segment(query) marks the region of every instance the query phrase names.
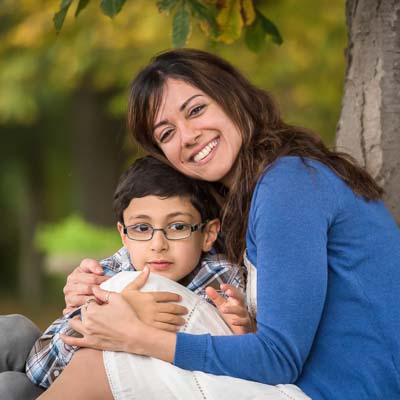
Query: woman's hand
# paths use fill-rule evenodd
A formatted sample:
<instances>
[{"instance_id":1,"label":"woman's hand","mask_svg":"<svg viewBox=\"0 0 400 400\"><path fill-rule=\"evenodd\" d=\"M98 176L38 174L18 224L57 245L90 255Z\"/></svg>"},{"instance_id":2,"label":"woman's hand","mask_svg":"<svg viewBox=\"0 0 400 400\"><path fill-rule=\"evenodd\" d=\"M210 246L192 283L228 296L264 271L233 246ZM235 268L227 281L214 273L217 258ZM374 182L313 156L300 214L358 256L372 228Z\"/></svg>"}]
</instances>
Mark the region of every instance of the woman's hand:
<instances>
[{"instance_id":1,"label":"woman's hand","mask_svg":"<svg viewBox=\"0 0 400 400\"><path fill-rule=\"evenodd\" d=\"M98 286L103 282L110 278L103 276L103 270L98 261L91 259L84 259L76 269L68 276L66 284L63 290L65 295L65 300L66 306L63 311L64 316L65 315L77 307L82 305L91 297L93 297L93 288Z\"/></svg>"},{"instance_id":2,"label":"woman's hand","mask_svg":"<svg viewBox=\"0 0 400 400\"><path fill-rule=\"evenodd\" d=\"M213 287L206 287L206 293L216 306L224 320L229 326L234 334L243 334L257 331L256 330L256 325L250 316L245 305L244 297L241 291L233 285L225 284L221 284L220 288L228 297L226 299L219 294Z\"/></svg>"},{"instance_id":3,"label":"woman's hand","mask_svg":"<svg viewBox=\"0 0 400 400\"><path fill-rule=\"evenodd\" d=\"M180 301L180 296L174 293L164 292L142 292L140 291L146 283L149 277L150 270L146 267L135 280L125 287L121 293L122 297L126 300L133 309L140 320L146 324L165 331L174 332L178 331L180 326L185 325L185 319L180 316L187 314L187 308L169 302Z\"/></svg>"},{"instance_id":4,"label":"woman's hand","mask_svg":"<svg viewBox=\"0 0 400 400\"><path fill-rule=\"evenodd\" d=\"M99 302L104 302L101 306L92 297L92 301L85 304L81 310L81 319L75 318L69 321L69 325L84 337L80 338L62 335L62 340L69 345L83 347L88 347L100 350L129 351L129 346L135 335L136 328L140 328L143 324L137 317L135 313L130 306L119 293L111 293L95 287L94 293Z\"/></svg>"},{"instance_id":5,"label":"woman's hand","mask_svg":"<svg viewBox=\"0 0 400 400\"><path fill-rule=\"evenodd\" d=\"M100 305L93 300L82 307L82 320L75 318L69 321L69 325L77 332L81 334L81 338L63 335L61 335L62 340L67 344L72 346L87 347L100 350L121 351L154 357L168 362L172 362L174 357L176 342L176 336L174 333L166 332L144 324L137 316L133 309L120 293L110 292L103 290L98 287L94 287L93 292Z\"/></svg>"}]
</instances>

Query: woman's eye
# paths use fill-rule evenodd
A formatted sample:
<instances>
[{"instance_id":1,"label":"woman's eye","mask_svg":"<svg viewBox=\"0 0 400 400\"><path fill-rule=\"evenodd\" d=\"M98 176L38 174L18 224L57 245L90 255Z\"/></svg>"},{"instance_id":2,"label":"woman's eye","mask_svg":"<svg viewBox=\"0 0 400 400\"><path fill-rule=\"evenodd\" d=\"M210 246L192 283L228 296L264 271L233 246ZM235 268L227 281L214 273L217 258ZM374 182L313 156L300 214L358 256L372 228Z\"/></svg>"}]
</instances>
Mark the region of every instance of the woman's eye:
<instances>
[{"instance_id":1,"label":"woman's eye","mask_svg":"<svg viewBox=\"0 0 400 400\"><path fill-rule=\"evenodd\" d=\"M168 225L168 227L169 230L180 231L185 231L189 229L190 229L190 225L181 223L175 223Z\"/></svg>"},{"instance_id":2,"label":"woman's eye","mask_svg":"<svg viewBox=\"0 0 400 400\"><path fill-rule=\"evenodd\" d=\"M160 136L159 137L159 141L162 143L166 141L171 135L173 133L173 129L169 129L169 130L162 132Z\"/></svg>"},{"instance_id":3,"label":"woman's eye","mask_svg":"<svg viewBox=\"0 0 400 400\"><path fill-rule=\"evenodd\" d=\"M190 116L194 116L198 114L204 109L205 105L199 105L197 106L196 106L190 110L189 115Z\"/></svg>"}]
</instances>

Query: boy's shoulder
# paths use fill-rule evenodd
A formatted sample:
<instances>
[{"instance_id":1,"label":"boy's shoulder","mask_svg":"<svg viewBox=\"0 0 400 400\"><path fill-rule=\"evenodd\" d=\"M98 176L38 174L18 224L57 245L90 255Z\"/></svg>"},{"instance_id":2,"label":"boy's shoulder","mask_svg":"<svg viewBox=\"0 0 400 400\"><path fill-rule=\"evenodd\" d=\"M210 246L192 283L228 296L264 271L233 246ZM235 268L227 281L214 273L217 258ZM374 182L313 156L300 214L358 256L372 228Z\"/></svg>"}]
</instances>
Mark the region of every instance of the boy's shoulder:
<instances>
[{"instance_id":1,"label":"boy's shoulder","mask_svg":"<svg viewBox=\"0 0 400 400\"><path fill-rule=\"evenodd\" d=\"M119 272L126 271L136 271L132 264L130 258L129 254L126 248L122 247L115 253L111 256L107 258L100 261L100 266L101 265L104 271L104 275L108 276L112 276Z\"/></svg>"},{"instance_id":2,"label":"boy's shoulder","mask_svg":"<svg viewBox=\"0 0 400 400\"><path fill-rule=\"evenodd\" d=\"M193 273L192 279L187 288L199 294L208 286L212 286L217 290L219 290L222 283L227 283L243 289L245 285L245 271L244 267L230 262L227 259L224 254L206 253L201 258L199 265Z\"/></svg>"}]
</instances>

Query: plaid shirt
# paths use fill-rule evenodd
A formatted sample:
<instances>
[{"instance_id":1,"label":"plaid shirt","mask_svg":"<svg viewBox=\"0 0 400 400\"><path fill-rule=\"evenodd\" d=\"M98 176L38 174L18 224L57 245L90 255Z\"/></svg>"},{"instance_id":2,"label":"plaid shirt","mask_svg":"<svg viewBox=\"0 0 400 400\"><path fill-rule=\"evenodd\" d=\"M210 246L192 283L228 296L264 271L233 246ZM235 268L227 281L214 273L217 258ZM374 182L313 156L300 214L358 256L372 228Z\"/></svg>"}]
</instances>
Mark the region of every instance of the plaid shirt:
<instances>
[{"instance_id":1,"label":"plaid shirt","mask_svg":"<svg viewBox=\"0 0 400 400\"><path fill-rule=\"evenodd\" d=\"M43 334L36 342L28 357L26 365L26 374L32 382L44 388L48 388L70 361L74 353L79 347L66 345L60 338L60 334L72 336L78 334L67 324L70 319L80 314L80 308L78 308L68 314L56 320ZM245 281L245 269L229 263L222 255L207 253L201 260L195 270L182 280L180 282L190 290L202 297L208 300L205 293L205 288L211 286L218 290L221 283L228 283L240 288L244 291ZM129 254L125 248L122 248L112 256L104 260L100 263L104 270L104 274L108 276L112 276L122 271L133 271L135 270L130 261Z\"/></svg>"}]
</instances>

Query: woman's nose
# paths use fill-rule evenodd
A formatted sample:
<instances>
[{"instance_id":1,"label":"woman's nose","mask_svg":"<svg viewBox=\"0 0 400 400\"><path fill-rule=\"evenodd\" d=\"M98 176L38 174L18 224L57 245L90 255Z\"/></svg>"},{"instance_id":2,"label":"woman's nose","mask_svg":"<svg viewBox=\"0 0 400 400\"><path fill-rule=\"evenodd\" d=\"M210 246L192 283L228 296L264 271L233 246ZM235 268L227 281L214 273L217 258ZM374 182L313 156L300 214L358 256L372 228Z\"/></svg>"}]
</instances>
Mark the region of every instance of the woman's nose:
<instances>
[{"instance_id":1,"label":"woman's nose","mask_svg":"<svg viewBox=\"0 0 400 400\"><path fill-rule=\"evenodd\" d=\"M168 240L162 230L157 230L153 232L153 237L150 242L151 246L152 251L160 252L164 251L168 249Z\"/></svg>"},{"instance_id":2,"label":"woman's nose","mask_svg":"<svg viewBox=\"0 0 400 400\"><path fill-rule=\"evenodd\" d=\"M181 138L181 142L183 147L191 147L197 144L199 139L201 135L201 131L197 129L196 129L189 123L182 125L180 131Z\"/></svg>"}]
</instances>

